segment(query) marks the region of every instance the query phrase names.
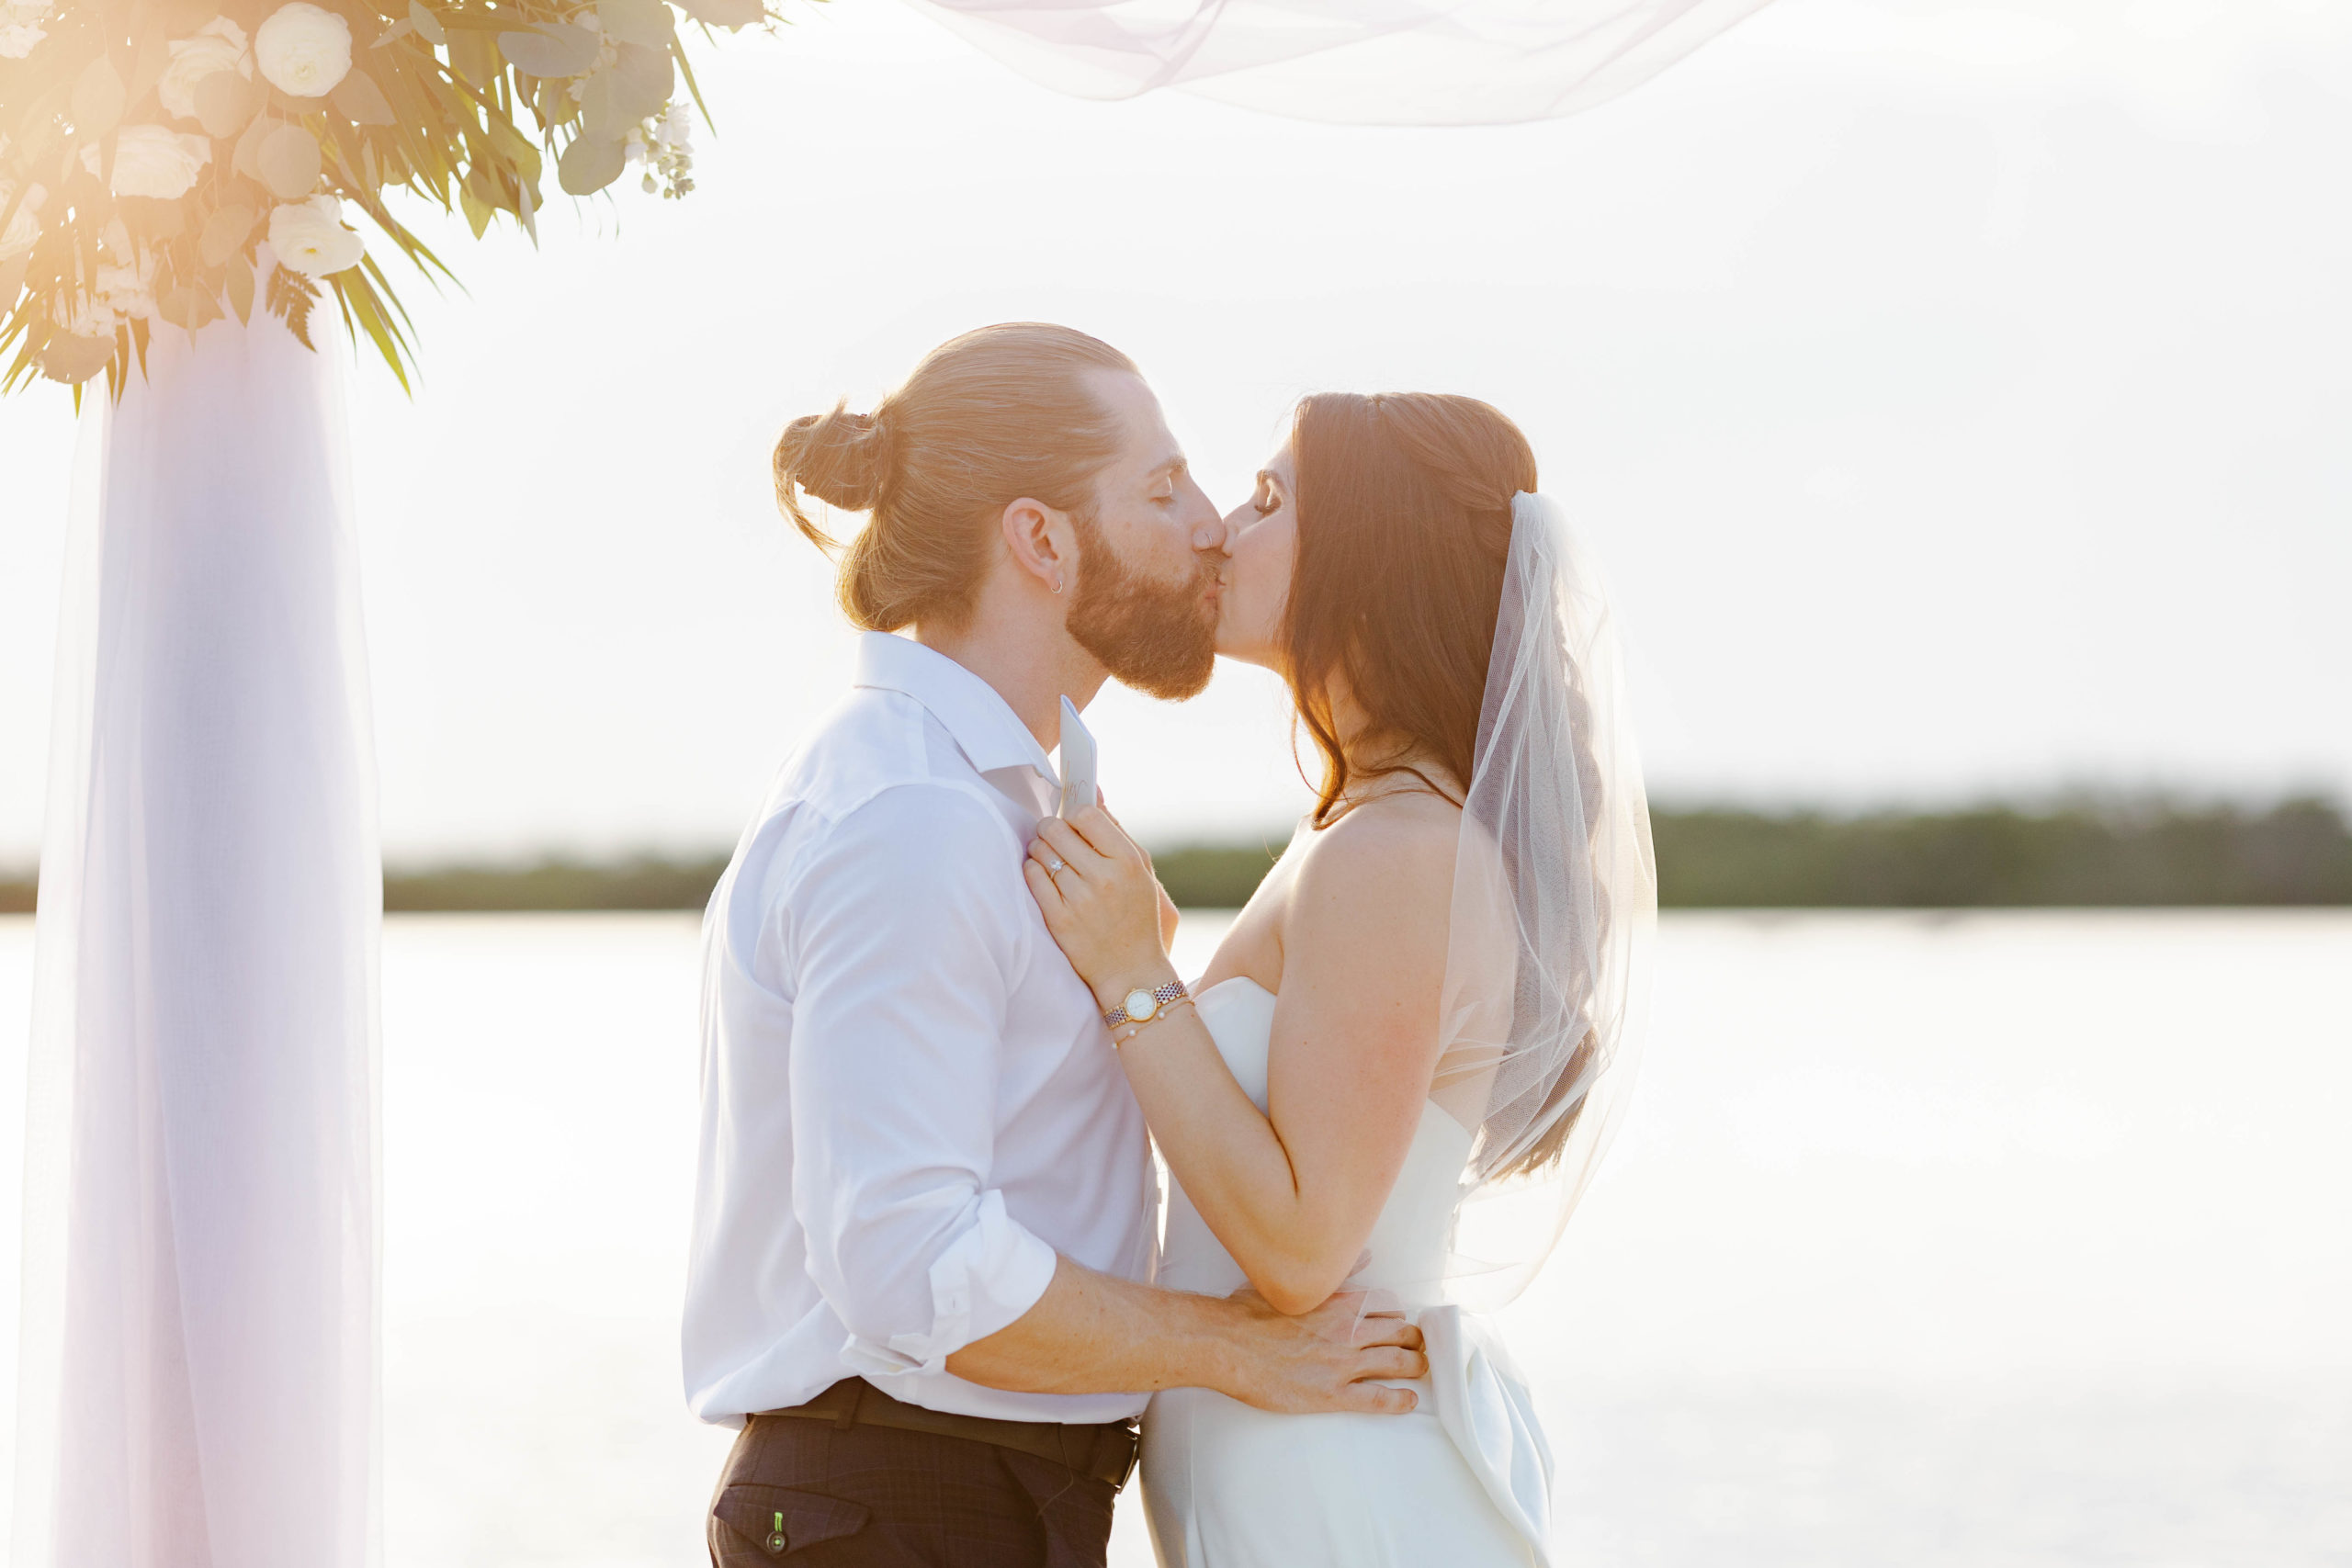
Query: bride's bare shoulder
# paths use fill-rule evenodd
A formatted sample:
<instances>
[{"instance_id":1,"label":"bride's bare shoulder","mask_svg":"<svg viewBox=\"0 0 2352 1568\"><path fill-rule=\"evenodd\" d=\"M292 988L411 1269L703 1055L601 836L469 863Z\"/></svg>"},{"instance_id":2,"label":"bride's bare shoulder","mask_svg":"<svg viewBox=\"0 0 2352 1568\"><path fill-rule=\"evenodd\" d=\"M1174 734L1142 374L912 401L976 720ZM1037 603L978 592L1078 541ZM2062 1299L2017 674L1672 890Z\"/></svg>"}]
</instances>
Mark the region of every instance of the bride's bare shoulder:
<instances>
[{"instance_id":1,"label":"bride's bare shoulder","mask_svg":"<svg viewBox=\"0 0 2352 1568\"><path fill-rule=\"evenodd\" d=\"M1430 792L1399 791L1360 804L1312 838L1300 866L1293 905L1295 915L1324 919L1337 919L1350 925L1436 919L1442 925L1451 898L1461 818L1460 807Z\"/></svg>"}]
</instances>

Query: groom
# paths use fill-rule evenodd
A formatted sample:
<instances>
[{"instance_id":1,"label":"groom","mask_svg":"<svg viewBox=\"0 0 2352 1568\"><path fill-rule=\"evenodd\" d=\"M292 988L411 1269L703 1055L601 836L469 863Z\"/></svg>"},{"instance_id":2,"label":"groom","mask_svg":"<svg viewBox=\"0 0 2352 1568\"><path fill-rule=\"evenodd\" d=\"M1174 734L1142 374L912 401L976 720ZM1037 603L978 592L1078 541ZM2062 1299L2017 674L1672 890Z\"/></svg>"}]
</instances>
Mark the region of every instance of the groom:
<instances>
[{"instance_id":1,"label":"groom","mask_svg":"<svg viewBox=\"0 0 2352 1568\"><path fill-rule=\"evenodd\" d=\"M873 514L841 566L843 608L865 629L853 689L785 767L714 895L706 920L701 1147L683 1343L689 1404L704 1420L740 1426L707 1530L715 1564L1099 1566L1148 1392L1194 1384L1275 1411L1389 1410L1401 1397L1370 1380L1422 1374L1419 1331L1343 1295L1306 1315L1154 1289L1156 1185L1147 1135L1093 999L1046 932L1020 870L1036 820L1054 810L1059 697L1088 701L1108 676L1169 699L1195 694L1209 680L1224 532L1132 363L1104 344L1064 327L1014 323L969 333L937 348L868 416L835 412L795 422L775 453L778 499L804 534L829 545L798 495Z\"/></svg>"}]
</instances>

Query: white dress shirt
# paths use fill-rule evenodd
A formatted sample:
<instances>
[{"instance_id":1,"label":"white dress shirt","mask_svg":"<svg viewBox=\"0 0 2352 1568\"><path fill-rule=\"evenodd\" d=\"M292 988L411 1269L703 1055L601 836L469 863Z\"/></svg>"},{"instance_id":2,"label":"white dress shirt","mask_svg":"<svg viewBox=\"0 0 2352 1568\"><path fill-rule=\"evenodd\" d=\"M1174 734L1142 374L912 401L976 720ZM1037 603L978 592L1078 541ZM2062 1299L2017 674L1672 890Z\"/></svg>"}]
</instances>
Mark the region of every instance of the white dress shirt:
<instances>
[{"instance_id":1,"label":"white dress shirt","mask_svg":"<svg viewBox=\"0 0 2352 1568\"><path fill-rule=\"evenodd\" d=\"M1156 1262L1156 1193L1146 1132L1093 999L1048 934L1019 870L1038 818L1051 807L1054 773L1046 752L992 687L951 660L908 639L871 633L861 643L854 688L786 766L715 892L705 920L701 1143L683 1337L686 1394L695 1415L718 1424L800 1403L843 1377L860 1375L899 1398L934 1409L1011 1419L1098 1423L1139 1413L1141 1394L1020 1394L970 1383L944 1370L948 1355L1020 1318L1045 1292L1059 1253L1100 1271L1147 1280Z\"/></svg>"}]
</instances>

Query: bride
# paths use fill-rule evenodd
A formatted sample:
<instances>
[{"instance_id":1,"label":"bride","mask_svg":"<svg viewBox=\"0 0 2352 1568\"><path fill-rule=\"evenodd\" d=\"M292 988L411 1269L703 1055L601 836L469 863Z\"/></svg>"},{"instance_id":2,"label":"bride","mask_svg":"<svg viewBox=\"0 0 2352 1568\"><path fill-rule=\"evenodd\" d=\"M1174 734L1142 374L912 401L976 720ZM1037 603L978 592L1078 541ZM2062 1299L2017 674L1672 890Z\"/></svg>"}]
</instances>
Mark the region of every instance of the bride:
<instances>
[{"instance_id":1,"label":"bride","mask_svg":"<svg viewBox=\"0 0 2352 1568\"><path fill-rule=\"evenodd\" d=\"M1605 1146L1631 1073L1655 891L1645 804L1621 705L1612 625L1558 505L1540 495L1529 443L1498 411L1467 397L1402 394L1310 396L1229 528L1216 650L1282 674L1322 765L1317 802L1186 998L1160 941L1161 895L1146 855L1100 807L1043 823L1023 872L1050 930L1107 1010L1138 991L1179 998L1114 1032L1125 1071L1173 1179L1160 1283L1218 1296L1248 1287L1283 1313L1307 1312L1344 1285L1371 1290L1422 1326L1430 1375L1396 1387L1406 1416L1269 1414L1202 1388L1163 1390L1146 1416L1142 1463L1150 1528L1169 1568L1548 1564L1551 1460L1524 1382L1479 1312L1513 1297L1548 1251Z\"/></svg>"}]
</instances>

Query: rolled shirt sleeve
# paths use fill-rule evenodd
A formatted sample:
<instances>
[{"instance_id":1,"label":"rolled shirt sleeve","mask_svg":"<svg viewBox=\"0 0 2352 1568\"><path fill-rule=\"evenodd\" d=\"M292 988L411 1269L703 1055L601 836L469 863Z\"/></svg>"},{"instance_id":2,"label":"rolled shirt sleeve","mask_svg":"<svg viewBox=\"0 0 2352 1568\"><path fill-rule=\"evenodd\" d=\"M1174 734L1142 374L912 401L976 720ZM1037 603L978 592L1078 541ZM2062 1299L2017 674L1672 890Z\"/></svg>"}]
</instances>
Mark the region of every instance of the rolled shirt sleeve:
<instances>
[{"instance_id":1,"label":"rolled shirt sleeve","mask_svg":"<svg viewBox=\"0 0 2352 1568\"><path fill-rule=\"evenodd\" d=\"M855 1369L878 1375L941 1371L948 1355L1016 1321L1045 1293L1057 1267L1054 1248L1009 1216L1001 1193L990 1188L1003 1032L1011 994L1032 953L1019 844L1004 818L973 789L927 782L888 788L834 823L794 889L786 948L796 987L790 1079L793 1206L807 1236L808 1274L851 1334L843 1357Z\"/></svg>"}]
</instances>

